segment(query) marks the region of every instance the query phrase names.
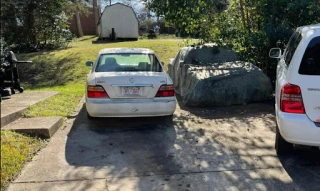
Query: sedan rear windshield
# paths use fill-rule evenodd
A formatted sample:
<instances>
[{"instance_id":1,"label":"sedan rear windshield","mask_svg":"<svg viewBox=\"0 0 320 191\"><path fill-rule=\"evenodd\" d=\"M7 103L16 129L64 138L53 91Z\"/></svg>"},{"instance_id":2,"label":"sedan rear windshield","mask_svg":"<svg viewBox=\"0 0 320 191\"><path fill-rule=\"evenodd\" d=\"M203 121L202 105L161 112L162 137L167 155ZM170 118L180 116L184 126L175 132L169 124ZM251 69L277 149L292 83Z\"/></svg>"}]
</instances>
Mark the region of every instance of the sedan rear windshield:
<instances>
[{"instance_id":1,"label":"sedan rear windshield","mask_svg":"<svg viewBox=\"0 0 320 191\"><path fill-rule=\"evenodd\" d=\"M320 37L315 37L317 38L312 39L309 44L306 50L301 63L299 70L299 74L306 75L320 75Z\"/></svg>"},{"instance_id":2,"label":"sedan rear windshield","mask_svg":"<svg viewBox=\"0 0 320 191\"><path fill-rule=\"evenodd\" d=\"M162 72L162 68L160 63L154 54L131 53L130 53L114 53L110 54L102 54L100 57L95 70L97 72Z\"/></svg>"}]
</instances>

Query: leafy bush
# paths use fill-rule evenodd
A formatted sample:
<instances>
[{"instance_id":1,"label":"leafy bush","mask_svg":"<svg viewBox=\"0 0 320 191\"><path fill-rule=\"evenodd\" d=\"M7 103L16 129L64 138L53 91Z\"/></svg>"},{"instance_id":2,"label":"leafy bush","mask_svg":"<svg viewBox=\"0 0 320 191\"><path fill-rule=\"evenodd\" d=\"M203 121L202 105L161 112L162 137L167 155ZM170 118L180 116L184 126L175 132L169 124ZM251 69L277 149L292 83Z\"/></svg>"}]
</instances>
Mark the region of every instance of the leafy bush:
<instances>
[{"instance_id":1,"label":"leafy bush","mask_svg":"<svg viewBox=\"0 0 320 191\"><path fill-rule=\"evenodd\" d=\"M231 47L240 54L241 58L254 63L261 67L267 75L273 79L275 78L276 60L268 58L268 54L271 47L279 47L284 49L287 42L296 27L320 22L320 6L318 6L319 0L275 0L262 0L258 1L252 0L243 0L239 1L233 0L229 8L222 13L218 14L215 20L216 30L213 34L212 40L221 44Z\"/></svg>"},{"instance_id":2,"label":"leafy bush","mask_svg":"<svg viewBox=\"0 0 320 191\"><path fill-rule=\"evenodd\" d=\"M66 0L40 0L36 1L22 0L11 0L3 3L1 12L3 35L9 45L11 45L15 51L22 52L33 52L39 49L48 49L65 48L74 37L68 29L68 18L64 12L67 2Z\"/></svg>"},{"instance_id":3,"label":"leafy bush","mask_svg":"<svg viewBox=\"0 0 320 191\"><path fill-rule=\"evenodd\" d=\"M0 60L1 64L3 62L5 57L5 53L7 50L7 45L3 37L1 37L0 40L0 45L1 49Z\"/></svg>"},{"instance_id":4,"label":"leafy bush","mask_svg":"<svg viewBox=\"0 0 320 191\"><path fill-rule=\"evenodd\" d=\"M263 69L266 74L272 78L275 78L275 64L276 60L268 59L269 48L276 47L284 48L292 33L296 27L320 22L320 11L319 0L229 0L231 1L221 0L214 1L210 0L168 0L164 2L161 0L151 0L150 6L153 11L161 15L165 16L166 21L180 29L184 29L185 32L193 37L199 37L202 43L213 42L233 49L239 53L242 59L254 63Z\"/></svg>"}]
</instances>

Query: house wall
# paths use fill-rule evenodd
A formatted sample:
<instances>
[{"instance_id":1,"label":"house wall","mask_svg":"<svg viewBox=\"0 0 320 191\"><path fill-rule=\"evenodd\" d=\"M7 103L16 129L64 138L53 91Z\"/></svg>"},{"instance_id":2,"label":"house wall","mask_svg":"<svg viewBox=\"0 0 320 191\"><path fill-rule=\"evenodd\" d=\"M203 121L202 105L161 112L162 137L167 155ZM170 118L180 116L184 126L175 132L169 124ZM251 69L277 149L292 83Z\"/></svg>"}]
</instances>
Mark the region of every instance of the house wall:
<instances>
[{"instance_id":1,"label":"house wall","mask_svg":"<svg viewBox=\"0 0 320 191\"><path fill-rule=\"evenodd\" d=\"M100 38L109 38L113 28L115 29L116 37L117 38L137 38L139 37L138 30L138 21L134 12L130 7L120 4L114 4L114 5L106 7L101 17L100 24L101 31L100 34Z\"/></svg>"},{"instance_id":2,"label":"house wall","mask_svg":"<svg viewBox=\"0 0 320 191\"><path fill-rule=\"evenodd\" d=\"M84 35L96 35L95 28L97 27L94 21L94 17L93 8L88 8L89 13L86 17L85 15L80 15L80 19L82 28ZM74 15L69 22L70 23L69 26L71 32L77 35L78 35L77 27L75 17ZM100 8L98 8L99 13L98 14L100 17L101 13Z\"/></svg>"}]
</instances>

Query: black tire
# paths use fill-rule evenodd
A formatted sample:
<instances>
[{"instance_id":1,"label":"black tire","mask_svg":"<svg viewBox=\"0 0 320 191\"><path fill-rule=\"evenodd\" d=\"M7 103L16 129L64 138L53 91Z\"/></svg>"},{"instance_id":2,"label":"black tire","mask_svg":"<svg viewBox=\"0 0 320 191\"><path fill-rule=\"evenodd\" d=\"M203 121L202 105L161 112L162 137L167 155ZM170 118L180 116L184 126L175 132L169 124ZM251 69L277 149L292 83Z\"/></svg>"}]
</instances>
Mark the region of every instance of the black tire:
<instances>
[{"instance_id":1,"label":"black tire","mask_svg":"<svg viewBox=\"0 0 320 191\"><path fill-rule=\"evenodd\" d=\"M173 115L167 115L169 116L164 116L160 118L166 123L172 123L173 121Z\"/></svg>"},{"instance_id":2,"label":"black tire","mask_svg":"<svg viewBox=\"0 0 320 191\"><path fill-rule=\"evenodd\" d=\"M12 87L11 89L11 93L12 95L15 94L15 91Z\"/></svg>"},{"instance_id":3,"label":"black tire","mask_svg":"<svg viewBox=\"0 0 320 191\"><path fill-rule=\"evenodd\" d=\"M24 88L22 87L21 87L17 90L21 93L25 92L24 91Z\"/></svg>"},{"instance_id":4,"label":"black tire","mask_svg":"<svg viewBox=\"0 0 320 191\"><path fill-rule=\"evenodd\" d=\"M174 119L173 118L173 114L169 115L164 117L167 119L170 120Z\"/></svg>"},{"instance_id":5,"label":"black tire","mask_svg":"<svg viewBox=\"0 0 320 191\"><path fill-rule=\"evenodd\" d=\"M280 133L278 126L276 128L276 133L275 148L278 155L287 155L293 153L294 149L294 145L293 144L288 142L284 139Z\"/></svg>"}]
</instances>

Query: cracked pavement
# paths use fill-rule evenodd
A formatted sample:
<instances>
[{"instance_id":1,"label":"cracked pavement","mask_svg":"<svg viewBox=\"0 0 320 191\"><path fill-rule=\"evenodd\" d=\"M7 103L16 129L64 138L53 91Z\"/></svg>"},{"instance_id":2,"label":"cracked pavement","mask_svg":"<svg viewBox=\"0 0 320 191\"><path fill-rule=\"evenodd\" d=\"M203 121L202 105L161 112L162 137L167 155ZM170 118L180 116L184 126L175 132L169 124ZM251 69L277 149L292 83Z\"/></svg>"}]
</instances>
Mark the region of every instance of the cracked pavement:
<instances>
[{"instance_id":1,"label":"cracked pavement","mask_svg":"<svg viewBox=\"0 0 320 191\"><path fill-rule=\"evenodd\" d=\"M97 119L90 122L86 117L85 107L81 104L76 112L66 120L64 125L50 141L46 148L42 149L24 168L19 177L9 186L8 190L105 190L115 191L120 190L191 190L320 190L320 156L319 151L307 148L298 148L294 155L279 158L274 151L275 125L273 103L266 102L239 106L215 108L192 108L178 107L172 120L163 117L151 118Z\"/></svg>"}]
</instances>

